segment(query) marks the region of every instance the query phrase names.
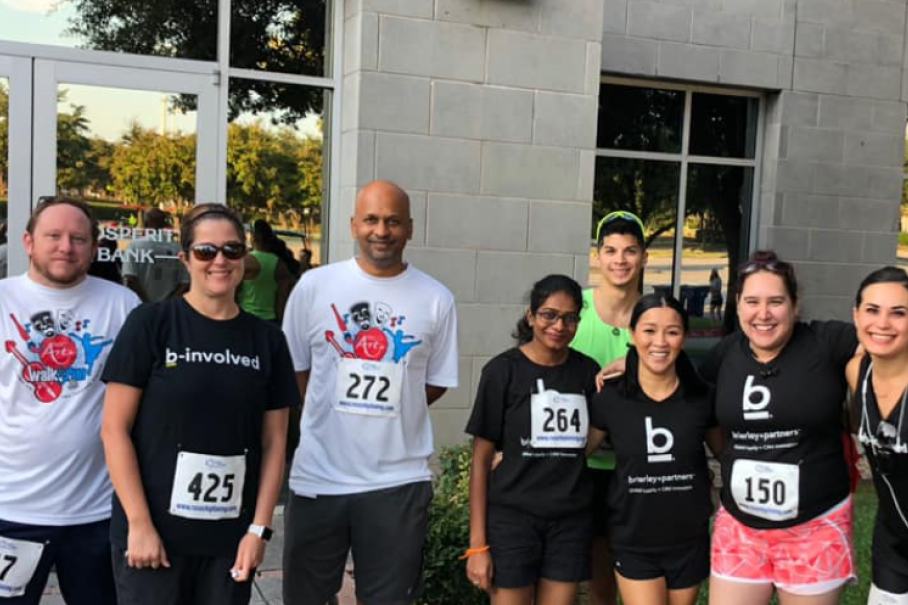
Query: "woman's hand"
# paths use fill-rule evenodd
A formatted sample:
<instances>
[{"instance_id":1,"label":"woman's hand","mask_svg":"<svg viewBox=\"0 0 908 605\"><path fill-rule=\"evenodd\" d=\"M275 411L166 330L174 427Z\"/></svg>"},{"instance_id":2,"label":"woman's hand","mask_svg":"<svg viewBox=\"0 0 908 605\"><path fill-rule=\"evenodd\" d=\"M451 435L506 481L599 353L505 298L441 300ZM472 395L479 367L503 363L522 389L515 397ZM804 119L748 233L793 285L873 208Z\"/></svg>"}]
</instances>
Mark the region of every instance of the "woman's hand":
<instances>
[{"instance_id":1,"label":"woman's hand","mask_svg":"<svg viewBox=\"0 0 908 605\"><path fill-rule=\"evenodd\" d=\"M125 554L128 567L140 569L150 567L155 570L161 567L170 567L170 563L159 535L151 522L134 525L130 524L128 532L127 549Z\"/></svg>"},{"instance_id":2,"label":"woman's hand","mask_svg":"<svg viewBox=\"0 0 908 605\"><path fill-rule=\"evenodd\" d=\"M611 362L596 374L596 384L597 392L601 392L603 385L605 381L623 374L626 368L626 358L622 357Z\"/></svg>"},{"instance_id":3,"label":"woman's hand","mask_svg":"<svg viewBox=\"0 0 908 605\"><path fill-rule=\"evenodd\" d=\"M475 586L486 592L490 592L493 573L493 565L490 551L480 553L470 556L467 562L466 571L468 580Z\"/></svg>"},{"instance_id":4,"label":"woman's hand","mask_svg":"<svg viewBox=\"0 0 908 605\"><path fill-rule=\"evenodd\" d=\"M264 540L258 536L251 533L246 533L239 545L235 561L231 571L231 575L235 582L244 582L250 580L254 570L262 563L266 544Z\"/></svg>"}]
</instances>

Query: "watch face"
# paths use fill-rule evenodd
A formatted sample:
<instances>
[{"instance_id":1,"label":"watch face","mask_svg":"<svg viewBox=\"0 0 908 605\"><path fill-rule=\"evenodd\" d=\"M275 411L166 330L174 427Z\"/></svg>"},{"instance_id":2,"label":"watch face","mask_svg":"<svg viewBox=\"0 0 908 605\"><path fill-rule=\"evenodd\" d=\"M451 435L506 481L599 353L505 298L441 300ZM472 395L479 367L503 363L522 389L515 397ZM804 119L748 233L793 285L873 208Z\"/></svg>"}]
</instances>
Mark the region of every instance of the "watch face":
<instances>
[{"instance_id":1,"label":"watch face","mask_svg":"<svg viewBox=\"0 0 908 605\"><path fill-rule=\"evenodd\" d=\"M271 528L267 527L263 527L261 536L263 540L268 541L272 538L273 534L273 530Z\"/></svg>"}]
</instances>

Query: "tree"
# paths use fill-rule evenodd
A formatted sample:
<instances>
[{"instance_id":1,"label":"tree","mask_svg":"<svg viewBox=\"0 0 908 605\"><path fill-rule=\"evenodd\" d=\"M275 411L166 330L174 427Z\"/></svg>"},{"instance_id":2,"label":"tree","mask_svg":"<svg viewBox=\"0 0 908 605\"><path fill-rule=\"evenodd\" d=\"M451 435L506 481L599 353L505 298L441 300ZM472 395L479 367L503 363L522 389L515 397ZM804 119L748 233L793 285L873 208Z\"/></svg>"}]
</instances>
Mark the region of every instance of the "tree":
<instances>
[{"instance_id":1,"label":"tree","mask_svg":"<svg viewBox=\"0 0 908 605\"><path fill-rule=\"evenodd\" d=\"M88 48L112 51L213 61L217 52L217 0L72 0L76 12L69 25L69 31L85 40ZM230 66L295 74L324 75L327 22L326 0L232 0ZM247 112L274 114L279 122L290 124L310 113L321 113L323 101L323 91L301 86L285 85L245 79L231 79L229 104L231 117ZM179 102L184 108L195 108L195 97L183 96Z\"/></svg>"},{"instance_id":2,"label":"tree","mask_svg":"<svg viewBox=\"0 0 908 605\"><path fill-rule=\"evenodd\" d=\"M186 205L193 202L195 186L195 135L161 135L150 129L145 129L134 122L130 130L116 146L110 167L115 193L129 203L139 205Z\"/></svg>"},{"instance_id":3,"label":"tree","mask_svg":"<svg viewBox=\"0 0 908 605\"><path fill-rule=\"evenodd\" d=\"M8 195L7 188L6 177L9 169L8 165L9 125L9 94L7 86L0 81L0 198L4 198Z\"/></svg>"}]
</instances>

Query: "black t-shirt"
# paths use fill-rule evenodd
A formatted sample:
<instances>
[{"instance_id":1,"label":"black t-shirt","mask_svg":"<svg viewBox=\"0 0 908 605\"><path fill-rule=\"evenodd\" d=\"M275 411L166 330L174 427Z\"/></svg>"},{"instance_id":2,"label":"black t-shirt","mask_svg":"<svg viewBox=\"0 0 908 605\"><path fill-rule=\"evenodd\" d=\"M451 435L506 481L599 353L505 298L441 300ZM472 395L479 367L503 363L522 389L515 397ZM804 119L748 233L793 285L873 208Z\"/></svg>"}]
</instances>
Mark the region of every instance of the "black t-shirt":
<instances>
[{"instance_id":1,"label":"black t-shirt","mask_svg":"<svg viewBox=\"0 0 908 605\"><path fill-rule=\"evenodd\" d=\"M185 555L210 556L232 556L254 515L259 482L263 419L267 411L288 407L299 399L291 358L282 332L275 326L242 311L232 320L216 321L199 314L182 298L144 305L130 314L112 349L102 376L103 381L131 385L143 391L132 433L145 494L155 526L168 552ZM245 455L245 471L238 518L213 520L191 519L169 513L178 457L185 458L187 453L228 457ZM241 477L215 479L204 473L182 487L181 500L203 511L205 506L216 508L232 498ZM120 548L127 547L128 523L118 498L114 494L111 524L111 541ZM205 465L218 465L218 460L205 460Z\"/></svg>"},{"instance_id":2,"label":"black t-shirt","mask_svg":"<svg viewBox=\"0 0 908 605\"><path fill-rule=\"evenodd\" d=\"M638 387L636 378L637 356L632 348L628 356L626 375L607 382L594 398L591 409L591 425L609 433L616 453L617 467L608 491L608 521L610 541L616 549L641 551L661 551L668 547L682 547L708 538L709 520L712 513L709 476L704 441L706 430L716 424L710 391L703 385L692 385L686 390L681 386L668 398L660 402L651 399Z\"/></svg>"},{"instance_id":3,"label":"black t-shirt","mask_svg":"<svg viewBox=\"0 0 908 605\"><path fill-rule=\"evenodd\" d=\"M888 551L903 554L900 560L887 555L885 566L908 576L908 411L904 399L897 404L886 420L888 425L881 431L880 426L882 419L868 370L872 359L866 355L862 361L856 395L861 408L861 419L859 431L859 438L869 459L879 500L879 504L874 533L874 550L878 548L877 540L884 540L889 546Z\"/></svg>"},{"instance_id":4,"label":"black t-shirt","mask_svg":"<svg viewBox=\"0 0 908 605\"><path fill-rule=\"evenodd\" d=\"M734 517L747 526L760 529L791 527L816 517L845 499L850 492L849 475L843 447L843 407L846 391L844 368L858 346L854 326L841 322L796 323L791 340L774 360L763 364L755 358L743 333L737 332L727 337L712 350L701 367L703 378L716 384L716 412L718 421L727 434L727 444L721 458L723 485L721 495L723 505Z\"/></svg>"},{"instance_id":5,"label":"black t-shirt","mask_svg":"<svg viewBox=\"0 0 908 605\"><path fill-rule=\"evenodd\" d=\"M473 410L466 429L467 433L491 441L503 454L502 462L490 475L488 501L490 505L506 506L546 518L554 518L577 512L589 507L593 488L586 473L585 447L588 426L589 400L595 392L595 376L600 368L596 362L579 352L570 349L568 359L560 366L542 366L530 361L517 347L490 359L483 369ZM541 385L547 393L547 405L540 391ZM535 410L537 430L533 430Z\"/></svg>"}]
</instances>

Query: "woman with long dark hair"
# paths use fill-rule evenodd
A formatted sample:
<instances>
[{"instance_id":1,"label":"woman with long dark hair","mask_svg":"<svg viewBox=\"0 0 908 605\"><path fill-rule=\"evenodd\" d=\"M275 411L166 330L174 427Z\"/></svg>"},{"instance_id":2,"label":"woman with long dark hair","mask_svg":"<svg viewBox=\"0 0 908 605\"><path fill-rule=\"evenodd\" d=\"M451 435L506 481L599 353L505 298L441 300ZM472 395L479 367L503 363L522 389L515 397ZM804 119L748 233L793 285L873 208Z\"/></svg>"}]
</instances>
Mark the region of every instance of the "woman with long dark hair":
<instances>
[{"instance_id":1,"label":"woman with long dark hair","mask_svg":"<svg viewBox=\"0 0 908 605\"><path fill-rule=\"evenodd\" d=\"M903 269L889 266L873 272L860 283L853 314L859 340L867 355L855 359L849 363L846 374L852 391L859 437L869 460L878 496L878 507L872 541L872 584L867 605L908 605L908 426L906 422L908 390L908 276Z\"/></svg>"},{"instance_id":2,"label":"woman with long dark hair","mask_svg":"<svg viewBox=\"0 0 908 605\"><path fill-rule=\"evenodd\" d=\"M630 320L632 346L626 359L626 373L606 382L592 404L590 449L607 433L611 438L618 464L608 489L608 511L593 511L606 517L618 588L626 605L665 603L672 605L692 605L696 600L700 583L709 576L709 519L712 513L709 474L704 446L708 431L716 425L709 387L699 377L682 349L689 324L687 313L676 299L658 293L644 296L634 306Z\"/></svg>"},{"instance_id":3,"label":"woman with long dark hair","mask_svg":"<svg viewBox=\"0 0 908 605\"><path fill-rule=\"evenodd\" d=\"M528 309L519 321L515 335L519 345L495 357L485 365L467 432L474 436L470 488L470 543L467 552L467 576L475 585L489 592L493 605L572 605L579 583L590 577L589 553L593 533L589 509L593 490L585 471L590 398L595 392L596 362L568 346L577 331L583 294L577 281L562 275L549 275L533 285ZM492 471L492 461L497 451L502 454L501 463Z\"/></svg>"}]
</instances>

